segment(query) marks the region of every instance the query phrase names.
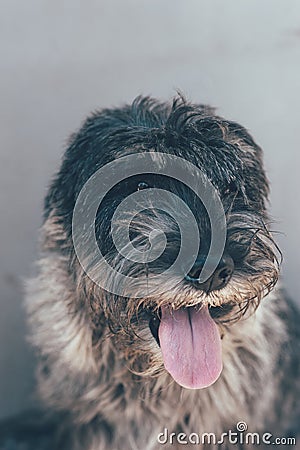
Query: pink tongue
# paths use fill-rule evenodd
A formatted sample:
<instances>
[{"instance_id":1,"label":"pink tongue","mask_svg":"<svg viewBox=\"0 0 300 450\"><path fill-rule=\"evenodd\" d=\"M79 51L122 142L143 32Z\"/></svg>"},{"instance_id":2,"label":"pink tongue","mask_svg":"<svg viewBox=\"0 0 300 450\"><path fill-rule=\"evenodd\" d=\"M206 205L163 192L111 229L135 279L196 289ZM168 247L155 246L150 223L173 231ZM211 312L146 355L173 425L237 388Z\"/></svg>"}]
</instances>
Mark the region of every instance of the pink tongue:
<instances>
[{"instance_id":1,"label":"pink tongue","mask_svg":"<svg viewBox=\"0 0 300 450\"><path fill-rule=\"evenodd\" d=\"M218 329L215 323L211 317L208 310L208 306L204 306L198 311L193 307L186 309L171 310L170 308L162 308L162 317L158 332L164 363L166 369L177 383L186 388L195 389L204 388L214 383L218 378L222 370L222 360L221 341Z\"/></svg>"}]
</instances>

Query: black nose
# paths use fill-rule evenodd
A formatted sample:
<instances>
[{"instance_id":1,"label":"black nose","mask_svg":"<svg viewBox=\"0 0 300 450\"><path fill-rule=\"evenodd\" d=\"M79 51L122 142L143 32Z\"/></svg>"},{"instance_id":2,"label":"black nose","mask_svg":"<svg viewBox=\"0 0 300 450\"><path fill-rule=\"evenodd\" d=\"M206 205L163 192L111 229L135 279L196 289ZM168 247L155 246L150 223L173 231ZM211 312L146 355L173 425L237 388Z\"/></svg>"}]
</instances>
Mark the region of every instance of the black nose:
<instances>
[{"instance_id":1,"label":"black nose","mask_svg":"<svg viewBox=\"0 0 300 450\"><path fill-rule=\"evenodd\" d=\"M234 263L232 258L228 255L223 255L223 256L216 269L212 275L205 282L201 283L199 281L200 274L204 264L203 258L198 258L193 267L189 273L184 278L191 283L199 289L203 290L208 293L215 290L219 290L226 286L230 279L233 273L234 269Z\"/></svg>"}]
</instances>

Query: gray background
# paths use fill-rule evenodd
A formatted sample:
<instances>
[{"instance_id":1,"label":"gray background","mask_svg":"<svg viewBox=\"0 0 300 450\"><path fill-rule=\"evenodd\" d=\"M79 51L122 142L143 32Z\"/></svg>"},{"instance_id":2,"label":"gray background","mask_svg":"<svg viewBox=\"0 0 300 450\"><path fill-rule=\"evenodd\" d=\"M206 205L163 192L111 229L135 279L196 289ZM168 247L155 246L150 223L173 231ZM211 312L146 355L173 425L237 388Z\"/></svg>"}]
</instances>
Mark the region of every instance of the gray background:
<instances>
[{"instance_id":1,"label":"gray background","mask_svg":"<svg viewBox=\"0 0 300 450\"><path fill-rule=\"evenodd\" d=\"M32 387L33 357L25 342L24 314L22 310L22 278L32 273L37 250L37 231L41 222L42 200L51 177L57 167L68 136L92 109L130 101L140 92L169 99L178 87L193 101L206 102L219 107L220 113L245 125L265 150L266 167L272 184L272 213L276 222L274 228L283 232L278 238L285 256L284 277L288 292L297 300L299 281L299 188L300 18L300 2L296 0L147 0L84 0L0 0L0 64L1 70L0 101L0 274L1 306L0 329L0 416L9 415L26 407L31 397Z\"/></svg>"}]
</instances>

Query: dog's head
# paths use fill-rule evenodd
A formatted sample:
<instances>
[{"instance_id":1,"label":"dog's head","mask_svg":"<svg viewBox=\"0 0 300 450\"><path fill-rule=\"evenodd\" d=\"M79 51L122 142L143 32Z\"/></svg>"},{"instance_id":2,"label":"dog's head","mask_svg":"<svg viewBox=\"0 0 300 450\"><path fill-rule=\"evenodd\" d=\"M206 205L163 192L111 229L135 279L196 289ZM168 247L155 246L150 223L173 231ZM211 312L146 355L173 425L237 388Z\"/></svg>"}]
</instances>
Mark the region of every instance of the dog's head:
<instances>
[{"instance_id":1,"label":"dog's head","mask_svg":"<svg viewBox=\"0 0 300 450\"><path fill-rule=\"evenodd\" d=\"M220 373L221 367L220 329L248 314L258 306L260 301L274 286L278 277L278 252L269 230L269 221L266 209L268 185L262 162L262 152L245 129L238 124L216 116L212 108L188 103L179 97L170 105L147 98L138 98L132 105L117 109L104 110L91 116L72 139L61 168L46 200L46 217L53 213L64 228L68 239L60 249L70 255L70 265L81 293L82 304L90 309L95 331L103 322L103 316L128 358L134 360L156 348L156 369L161 366L162 360L158 355L162 354L165 366L179 384L189 387L203 387L212 383Z\"/></svg>"}]
</instances>

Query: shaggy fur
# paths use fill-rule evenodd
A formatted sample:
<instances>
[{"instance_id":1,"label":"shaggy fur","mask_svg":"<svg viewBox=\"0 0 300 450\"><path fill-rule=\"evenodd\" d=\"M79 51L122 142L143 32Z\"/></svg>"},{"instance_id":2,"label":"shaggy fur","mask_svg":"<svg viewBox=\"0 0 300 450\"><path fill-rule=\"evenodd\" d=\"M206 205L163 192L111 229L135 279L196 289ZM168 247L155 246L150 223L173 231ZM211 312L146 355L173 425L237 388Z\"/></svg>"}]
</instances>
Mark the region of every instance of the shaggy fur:
<instances>
[{"instance_id":1,"label":"shaggy fur","mask_svg":"<svg viewBox=\"0 0 300 450\"><path fill-rule=\"evenodd\" d=\"M218 436L236 426L239 421L246 421L249 432L270 433L275 437L296 437L300 421L299 404L299 313L277 284L280 255L271 235L267 210L268 183L263 167L261 150L242 126L219 117L211 107L190 104L178 97L172 105L147 98L138 98L133 104L117 109L107 109L94 113L71 139L60 169L51 186L45 202L45 218L41 233L41 257L38 263L38 275L28 283L26 302L31 330L31 341L38 354L38 394L43 403L42 411L30 421L22 419L10 424L2 438L1 450L25 449L30 450L102 450L109 449L156 450L160 448L251 448L249 444L192 445L168 444L163 446L157 442L157 436L166 428L172 433L214 433ZM72 239L72 215L76 199L84 184L98 168L121 156L149 151L167 153L185 158L203 171L218 191L226 214L227 238L225 250L233 259L235 268L231 280L222 289L207 293L182 280L174 278L167 279L167 292L136 300L127 295L116 296L101 289L83 271L74 251ZM168 305L175 309L207 305L222 337L223 370L218 380L210 387L198 390L185 389L178 385L165 369L157 336L161 308ZM144 186L159 187L175 193L189 205L198 223L201 236L201 254L206 254L210 228L203 206L188 189L175 180L149 174L131 179L125 184L112 189L99 207L95 226L98 243L110 264L127 274L146 274L144 265L126 261L116 252L110 234L110 225L113 212L122 200L136 190L138 183L143 182ZM143 246L150 230L158 226L169 236L165 257L146 268L148 277L172 261L180 243L178 231L170 216L161 211L147 211L132 219L132 239L136 246ZM97 261L92 261L92 269L106 277Z\"/></svg>"}]
</instances>

